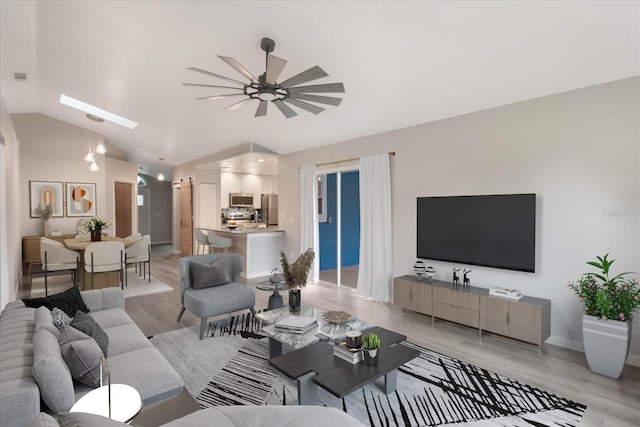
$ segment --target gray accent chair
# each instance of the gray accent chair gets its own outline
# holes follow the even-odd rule
[[[238,282],[240,273],[243,269],[244,265],[242,256],[236,253],[214,253],[184,257],[180,261],[180,279],[182,308],[176,321],[180,320],[186,309],[201,318],[200,339],[204,338],[208,318],[247,309],[251,310],[252,320],[255,315],[255,293],[251,288]],[[226,270],[231,283],[222,285],[198,289],[193,289],[190,271],[190,263],[210,264],[221,258],[225,259]]]

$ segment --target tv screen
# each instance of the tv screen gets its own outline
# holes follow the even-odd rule
[[[456,196],[444,197],[417,197],[417,258],[484,266],[528,272],[535,272],[535,230],[536,194],[510,194],[505,195]]]

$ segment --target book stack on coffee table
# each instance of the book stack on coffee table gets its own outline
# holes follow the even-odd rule
[[[298,316],[289,316],[280,320],[274,324],[274,329],[279,332],[283,332],[297,334],[304,334],[315,328],[317,325],[317,318]]]
[[[344,360],[353,364],[357,364],[363,360],[363,353],[361,347],[353,348],[347,347],[345,342],[335,343],[333,348],[333,352],[334,356],[338,357]]]

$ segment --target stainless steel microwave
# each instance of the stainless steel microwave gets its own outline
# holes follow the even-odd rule
[[[229,207],[254,207],[254,198],[252,193],[229,193]]]

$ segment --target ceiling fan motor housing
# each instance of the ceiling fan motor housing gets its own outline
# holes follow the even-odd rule
[[[262,38],[261,43],[261,49],[266,52],[269,53],[273,52],[275,48],[275,43],[272,39],[268,38],[264,37],[266,38]]]

